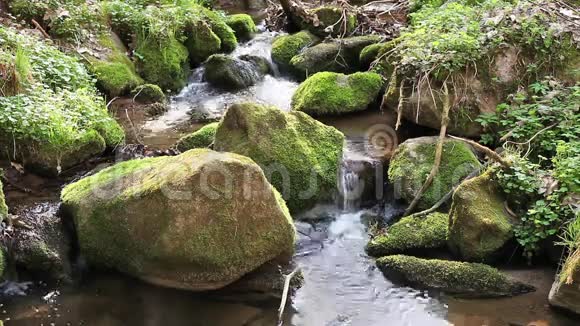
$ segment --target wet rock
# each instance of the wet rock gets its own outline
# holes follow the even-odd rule
[[[45,202],[26,208],[17,212],[17,216],[22,223],[29,227],[15,227],[11,234],[11,239],[8,246],[10,253],[11,261],[17,268],[25,270],[43,279],[64,280],[70,280],[71,267],[69,261],[69,256],[71,245],[70,239],[64,231],[58,212],[58,203]]]
[[[552,306],[572,312],[576,314],[580,314],[580,255],[577,250],[576,253],[569,256],[564,263],[560,272],[553,284],[549,294],[549,302]]]
[[[270,70],[270,66],[266,59],[261,57],[246,55],[236,58],[222,54],[217,54],[211,56],[205,63],[204,79],[215,87],[228,90],[234,90],[243,89],[253,85],[260,81]]]
[[[482,175],[464,182],[457,188],[453,195],[453,200],[450,212],[448,242],[450,249],[463,259],[470,261],[484,262],[495,259],[508,242],[514,237],[513,226],[517,221],[505,212],[504,201],[501,191],[491,178],[491,174],[488,172]]]
[[[292,109],[298,111],[304,112],[312,116],[333,115],[337,115],[366,110],[372,102],[376,100],[382,87],[383,83],[382,77],[378,74],[369,72],[360,72],[349,75],[329,72],[321,72],[313,75],[301,84],[295,93],[292,99]]]
[[[65,187],[61,195],[63,212],[75,221],[81,254],[91,266],[116,270],[156,285],[197,291],[217,289],[232,283],[267,262],[279,257],[290,257],[294,250],[295,229],[284,202],[267,180],[259,166],[246,157],[231,153],[219,153],[204,149],[196,149],[177,156],[150,158],[120,163]]]
[[[294,34],[281,36],[276,38],[272,45],[271,55],[272,59],[279,67],[281,69],[285,71],[290,71],[291,67],[290,61],[295,56],[301,53],[301,51],[315,43],[319,40],[316,36],[307,31],[302,31]]]
[[[421,188],[430,173],[434,163],[436,146],[439,137],[420,137],[407,140],[399,145],[390,163],[388,174],[389,181],[394,185],[395,195],[410,203]],[[455,140],[445,140],[439,170],[433,181],[421,198],[417,205],[416,210],[428,209],[447,193],[466,176],[481,166],[470,146],[461,141]]]
[[[247,41],[253,38],[255,34],[258,30],[251,16],[246,14],[234,14],[236,15],[231,15],[226,18],[227,25],[233,29],[238,40],[243,41]]]
[[[342,39],[330,41],[318,44],[305,50],[291,59],[291,64],[295,73],[297,78],[303,79],[318,72],[325,71],[344,73],[349,73],[358,71],[361,67],[359,59],[361,51],[367,46],[381,41],[381,37],[374,35],[365,36],[350,37]]]
[[[160,115],[168,111],[169,107],[167,103],[157,102],[155,103],[148,104],[143,107],[143,108],[148,116],[153,117],[155,117]]]
[[[214,148],[219,151],[232,152],[249,156],[262,167],[270,181],[282,194],[293,213],[313,206],[318,202],[331,198],[336,188],[336,178],[344,141],[344,135],[334,128],[327,126],[300,112],[285,113],[278,108],[247,103],[230,106],[217,130],[215,137]]]
[[[198,130],[188,135],[181,138],[176,144],[176,149],[182,152],[192,149],[197,148],[206,148],[210,146],[214,142],[214,138],[219,122],[215,122],[204,126]]]
[[[476,263],[469,263],[432,259],[424,259],[402,255],[395,255],[378,258],[377,264],[386,277],[397,282],[407,284],[421,288],[439,290],[456,296],[474,298],[504,297],[517,295],[535,291],[533,286],[512,280],[496,269],[487,265]]]
[[[159,86],[152,84],[145,84],[140,86],[139,86],[132,90],[131,93],[132,96],[135,101],[145,104],[160,103],[166,103],[167,99],[163,91]]]
[[[403,218],[389,227],[382,233],[372,239],[368,244],[366,249],[369,254],[376,257],[390,255],[421,251],[428,249],[433,249],[444,248],[446,245],[449,218],[447,214],[439,213],[432,213],[426,216],[409,216]]]

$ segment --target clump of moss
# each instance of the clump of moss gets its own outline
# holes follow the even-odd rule
[[[382,233],[372,239],[368,244],[366,249],[369,254],[373,256],[382,256],[405,253],[418,250],[442,248],[446,246],[449,217],[447,214],[439,213],[432,213],[427,216],[411,216],[405,217],[389,227]]]
[[[227,25],[233,29],[238,40],[246,41],[252,39],[254,35],[258,30],[251,16],[244,14],[234,14],[236,15],[231,15],[226,18]]]
[[[360,64],[362,69],[368,69],[375,60],[377,60],[385,47],[386,43],[376,43],[368,46],[363,49],[360,54],[359,58]]]
[[[146,38],[140,39],[136,51],[137,59],[137,70],[142,77],[149,83],[158,85],[163,89],[175,91],[182,89],[185,86],[189,67],[187,48],[174,38],[167,39],[161,43]]]
[[[292,99],[292,106],[293,110],[301,111],[314,116],[325,115],[335,115],[361,111],[367,109],[370,104],[377,99],[383,84],[382,77],[376,73],[364,72],[355,73],[351,75],[347,75],[329,72],[320,72],[310,77],[299,86]]]
[[[322,200],[330,199],[336,188],[336,177],[344,143],[344,135],[333,127],[326,126],[301,112],[284,113],[279,108],[247,103],[230,106],[216,132],[214,146],[216,150],[238,153],[249,157],[261,166],[272,185],[277,188],[286,200],[291,213],[311,207]]]
[[[213,143],[217,128],[219,124],[218,122],[214,122],[204,126],[198,130],[182,138],[177,142],[176,147],[180,152],[184,152],[191,149],[198,148],[204,148],[208,147]]]
[[[436,147],[438,137],[421,137],[408,140],[399,145],[390,163],[388,173],[389,181],[393,184],[398,195],[408,202],[412,201],[430,173],[434,163]],[[461,179],[480,167],[480,163],[470,147],[461,141],[453,140],[445,140],[439,170],[433,181],[424,193],[417,205],[418,210],[428,209],[454,187]]]
[[[272,53],[271,51],[272,60],[283,69],[288,69],[291,67],[290,62],[292,58],[300,53],[304,49],[318,41],[318,38],[314,35],[307,31],[302,31],[294,34],[281,36],[276,38],[272,45]]]
[[[0,223],[7,217],[8,213],[8,208],[5,201],[5,195],[4,195],[2,182],[0,182]],[[0,168],[0,176],[4,175],[3,174],[3,172]],[[1,275],[3,273],[0,273],[0,277]]]
[[[307,24],[305,27],[318,36],[324,37],[328,35],[338,36],[351,35],[357,26],[357,20],[356,15],[350,12],[347,12],[346,25],[343,20],[343,9],[335,6],[323,6],[313,10],[312,13],[318,17],[319,24],[316,26],[313,24]]]
[[[206,8],[200,9],[203,13],[208,22],[211,27],[212,31],[220,38],[221,42],[221,51],[228,53],[234,51],[237,46],[238,42],[235,33],[233,29],[227,25],[223,18],[216,13]]]
[[[483,262],[495,258],[499,252],[514,236],[512,218],[505,212],[504,205],[505,200],[501,194],[501,190],[494,182],[491,177],[491,170],[480,176],[463,182],[454,193],[449,222],[449,247],[465,260]]]
[[[299,54],[293,57],[290,62],[292,66],[297,78],[305,78],[315,73],[323,71],[327,71],[345,73],[355,72],[361,69],[359,59],[361,51],[367,46],[381,41],[381,37],[376,35],[351,37],[318,44],[312,47],[306,49]]]
[[[6,265],[4,254],[4,250],[2,246],[0,246],[0,280],[4,279],[3,278],[4,273]],[[1,326],[1,323],[0,325]]]
[[[511,296],[530,292],[536,290],[532,286],[511,280],[505,275],[491,266],[475,263],[467,263],[434,259],[430,260],[401,255],[396,255],[379,258],[377,264],[383,273],[388,276],[398,278],[404,282],[422,288],[439,290],[462,297],[496,297]]]
[[[190,55],[190,62],[194,65],[198,65],[204,62],[210,56],[219,52],[221,48],[222,42],[218,36],[214,33],[209,25],[203,21],[199,21],[186,28],[186,35],[187,37],[184,43],[188,50]]]
[[[152,84],[145,84],[137,87],[132,90],[131,93],[136,101],[146,104],[157,103],[166,103],[167,99],[164,93],[160,87],[156,85]]]
[[[97,78],[98,84],[109,96],[114,97],[128,93],[132,89],[143,82],[141,78],[126,64],[121,62],[97,61],[92,64],[91,70]]]

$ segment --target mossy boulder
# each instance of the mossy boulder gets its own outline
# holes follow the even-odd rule
[[[383,83],[382,77],[378,74],[369,72],[360,72],[349,75],[330,72],[320,72],[310,77],[299,86],[292,99],[292,110],[301,111],[313,116],[330,115],[337,115],[366,110],[378,97],[382,87]]]
[[[216,150],[236,153],[250,157],[262,167],[271,183],[281,192],[292,212],[296,212],[311,207],[322,200],[329,199],[336,189],[336,179],[344,141],[344,135],[334,128],[323,124],[301,112],[286,113],[274,107],[246,103],[233,105],[227,111],[216,132],[214,146]]]
[[[380,55],[380,54],[385,46],[386,43],[376,43],[367,46],[362,50],[359,57],[359,61],[362,69],[368,69],[371,65]]]
[[[293,57],[290,62],[297,78],[303,79],[318,72],[327,71],[345,73],[355,72],[361,69],[360,61],[360,53],[368,45],[380,42],[381,37],[374,35],[351,37],[325,42],[306,49],[299,54]]]
[[[564,262],[561,269],[554,282],[548,297],[550,305],[580,315],[580,253],[576,248],[576,251],[571,253]]]
[[[150,84],[145,84],[137,87],[132,90],[131,94],[135,100],[139,102],[144,104],[161,103],[166,103],[167,99],[162,89],[158,85]]]
[[[199,65],[212,55],[220,52],[222,44],[222,42],[218,35],[213,32],[210,25],[203,21],[199,21],[194,24],[189,25],[185,30],[186,38],[184,44],[188,50],[191,64],[195,66]]]
[[[137,63],[137,70],[147,83],[155,84],[166,90],[177,91],[182,89],[186,84],[189,68],[188,56],[189,56],[187,48],[181,43],[174,38],[169,38],[160,43],[156,41],[147,39],[139,40],[136,51]]]
[[[204,16],[206,21],[210,26],[213,33],[218,36],[221,41],[221,47],[219,51],[229,53],[235,50],[238,44],[238,41],[234,31],[219,14],[211,10],[204,8],[200,8],[200,9]]]
[[[453,200],[450,212],[449,227],[449,247],[464,260],[481,262],[490,260],[496,257],[510,240],[514,237],[513,225],[516,221],[504,210],[504,199],[501,190],[492,179],[489,171],[482,175],[472,179],[464,181],[456,190],[453,195]]]
[[[315,43],[319,40],[319,38],[307,31],[302,31],[297,33],[289,35],[284,35],[276,38],[272,45],[271,55],[273,62],[277,64],[282,70],[289,71],[291,67],[290,61],[295,56],[299,54],[302,50]]]
[[[255,84],[261,80],[270,70],[270,66],[266,59],[258,56],[244,55],[237,58],[223,54],[212,55],[204,64],[204,79],[215,87],[227,90],[237,90],[246,88]]]
[[[184,152],[191,149],[198,148],[202,148],[209,147],[214,141],[214,137],[219,123],[215,122],[206,125],[194,132],[188,135],[183,137],[177,142],[176,147],[179,151]]]
[[[415,198],[431,171],[434,163],[436,146],[439,137],[420,137],[407,140],[398,146],[389,165],[388,175],[389,181],[395,186],[395,195],[409,203]],[[440,166],[437,174],[430,185],[423,194],[416,207],[417,210],[429,209],[465,177],[481,166],[471,147],[462,141],[445,139],[444,143]]]
[[[446,247],[448,224],[449,218],[447,214],[439,213],[432,213],[426,216],[412,216],[405,217],[387,228],[385,232],[380,234],[372,239],[368,244],[366,249],[369,254],[376,257],[390,255],[421,251],[428,249],[436,249]]]
[[[377,261],[378,267],[389,279],[421,288],[439,290],[456,296],[473,298],[478,297],[484,298],[512,296],[526,293],[536,290],[532,286],[512,280],[496,269],[487,265],[476,263],[469,263],[432,259],[424,259],[402,255],[381,257]]]
[[[251,16],[246,14],[235,14],[226,17],[226,22],[229,27],[231,27],[234,32],[237,39],[242,41],[246,41],[252,39],[258,30]]]
[[[350,35],[355,29],[357,25],[357,18],[355,14],[351,12],[347,12],[346,25],[343,21],[343,9],[337,6],[322,6],[311,11],[311,14],[316,16],[317,18],[316,22],[306,23],[304,27],[316,35],[323,37],[330,35],[335,36]]]
[[[76,227],[81,254],[91,266],[116,270],[157,285],[197,291],[217,289],[232,283],[265,263],[281,256],[288,257],[293,253],[295,232],[290,215],[280,195],[268,182],[260,167],[249,158],[231,153],[219,153],[205,149],[195,149],[177,156],[151,158],[122,162],[65,187],[61,193],[62,207],[65,218],[73,218]]]

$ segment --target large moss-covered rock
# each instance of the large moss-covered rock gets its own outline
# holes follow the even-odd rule
[[[204,64],[204,79],[215,87],[228,90],[236,90],[246,88],[255,84],[259,81],[269,72],[270,68],[266,59],[261,57],[246,55],[236,58],[223,54],[212,55]]]
[[[305,23],[304,29],[305,28],[318,36],[325,37],[329,35],[335,36],[350,35],[355,29],[357,25],[357,18],[355,14],[349,11],[346,16],[346,24],[343,19],[343,9],[337,6],[323,6],[314,9],[311,13],[317,17],[316,23]]]
[[[144,104],[165,103],[167,99],[162,89],[158,85],[150,84],[145,84],[137,87],[130,92],[134,100]]]
[[[451,294],[464,297],[494,297],[511,296],[530,292],[535,290],[532,286],[511,280],[505,275],[493,267],[484,264],[439,260],[433,259],[431,260],[402,255],[396,255],[379,258],[377,264],[383,273],[392,280],[398,281],[422,288],[439,290]]]
[[[220,38],[214,32],[211,28],[211,26],[204,21],[199,21],[194,24],[187,26],[185,30],[186,38],[184,43],[189,53],[190,62],[194,67],[204,62],[207,58],[216,53],[220,52],[222,43]]]
[[[299,54],[304,49],[313,44],[319,40],[316,36],[307,31],[302,31],[294,34],[281,36],[276,38],[272,45],[271,56],[273,61],[282,69],[288,71],[291,67],[290,62],[293,57]]]
[[[219,153],[204,149],[195,149],[177,156],[151,158],[120,163],[65,187],[61,196],[63,211],[68,218],[73,218],[77,231],[80,250],[90,265],[117,270],[157,285],[190,290],[207,290],[220,288],[233,282],[267,262],[278,257],[292,255],[295,233],[291,218],[283,200],[267,180],[259,166],[247,157],[231,153]]]
[[[227,17],[226,20],[227,25],[232,28],[235,33],[235,35],[238,40],[245,41],[252,39],[258,30],[251,16],[246,14],[235,14]]]
[[[313,116],[328,115],[336,115],[366,110],[370,104],[376,100],[382,87],[383,83],[382,77],[376,73],[366,72],[360,72],[349,75],[329,72],[320,72],[310,77],[299,86],[292,99],[292,106],[293,110],[301,111]]]
[[[295,73],[297,78],[306,78],[310,75],[323,71],[328,71],[344,73],[349,73],[357,71],[361,68],[360,61],[360,52],[367,46],[379,42],[382,37],[374,35],[350,37],[344,39],[334,40],[318,44],[305,50],[291,59],[291,64]]]
[[[389,165],[388,176],[390,182],[394,184],[396,195],[409,203],[414,199],[430,173],[434,163],[436,146],[439,137],[420,137],[407,140],[398,146]],[[424,193],[417,205],[418,210],[428,209],[446,194],[467,175],[481,166],[470,146],[461,141],[455,140],[445,140],[439,170],[433,181]]]
[[[229,108],[217,130],[214,145],[216,150],[236,153],[250,157],[263,168],[270,181],[283,195],[291,211],[295,212],[312,206],[321,200],[329,198],[336,188],[336,179],[344,141],[344,135],[334,128],[327,126],[300,112],[285,113],[274,107],[251,104],[236,104]]]
[[[143,39],[139,41],[136,51],[137,63],[137,70],[142,77],[149,83],[159,85],[162,89],[167,90],[177,91],[181,89],[185,86],[189,68],[188,55],[188,51],[186,47],[174,38],[169,38],[160,43],[154,40]]]
[[[202,148],[210,146],[214,142],[214,138],[219,122],[215,122],[206,125],[194,132],[188,135],[183,137],[177,142],[176,147],[179,151],[184,152],[191,149],[198,148]]]
[[[411,216],[405,217],[389,227],[385,232],[373,238],[368,244],[366,249],[369,254],[373,256],[381,256],[398,254],[427,249],[435,249],[445,247],[447,239],[448,222],[449,218],[447,214],[439,213],[432,213],[427,216]]]
[[[549,296],[549,302],[552,306],[567,310],[576,314],[580,315],[580,251],[576,250],[565,261],[558,276],[552,286]]]
[[[224,18],[219,14],[211,10],[204,8],[198,7],[204,16],[206,21],[210,26],[213,32],[220,38],[221,42],[221,46],[220,51],[228,53],[234,51],[238,45],[238,41],[235,34],[234,30],[229,26],[227,24]]]
[[[463,182],[456,190],[453,195],[453,202],[451,207],[449,223],[449,245],[452,250],[465,260],[474,261],[487,261],[495,257],[500,251],[514,236],[512,223],[516,223],[504,209],[504,199],[501,191],[492,180],[489,171],[480,176]]]

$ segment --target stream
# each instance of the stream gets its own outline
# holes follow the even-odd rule
[[[341,130],[348,137],[338,182],[341,194],[334,204],[321,204],[297,217],[296,227],[299,231],[295,259],[304,276],[304,285],[297,291],[285,310],[284,325],[306,326],[337,325],[369,326],[394,325],[578,325],[573,320],[554,312],[548,307],[547,296],[555,271],[550,268],[505,271],[535,285],[539,291],[513,298],[486,300],[462,300],[393,284],[375,267],[374,260],[365,254],[364,248],[368,240],[368,229],[374,221],[388,222],[401,215],[403,209],[389,198],[388,185],[377,182],[366,200],[350,194],[359,190],[365,180],[384,180],[386,166],[368,155],[368,130],[378,125],[393,126],[397,117],[378,111],[369,111],[352,116],[329,118],[323,121]],[[251,326],[276,325],[279,301],[241,302],[221,300],[206,295],[156,287],[116,274],[88,275],[82,284],[59,286],[36,283],[28,296],[12,298],[0,304],[0,318],[7,325],[103,325],[111,326],[196,325]],[[138,131],[140,141],[154,148],[167,149],[184,134],[200,128],[206,122],[192,121],[192,116],[205,121],[217,120],[231,103],[242,101],[253,101],[275,105],[289,111],[291,96],[299,84],[277,74],[244,91],[229,93],[216,90],[202,81],[202,67],[192,72],[189,85],[171,100],[170,109],[161,116],[154,118],[131,116],[131,122]],[[251,54],[270,58],[270,45],[276,33],[262,32],[253,40],[239,47],[233,55]],[[396,133],[395,141],[401,142],[414,135],[432,134],[436,132],[409,125]],[[32,201],[28,204],[35,214],[53,214],[56,203],[48,204],[43,200]]]

